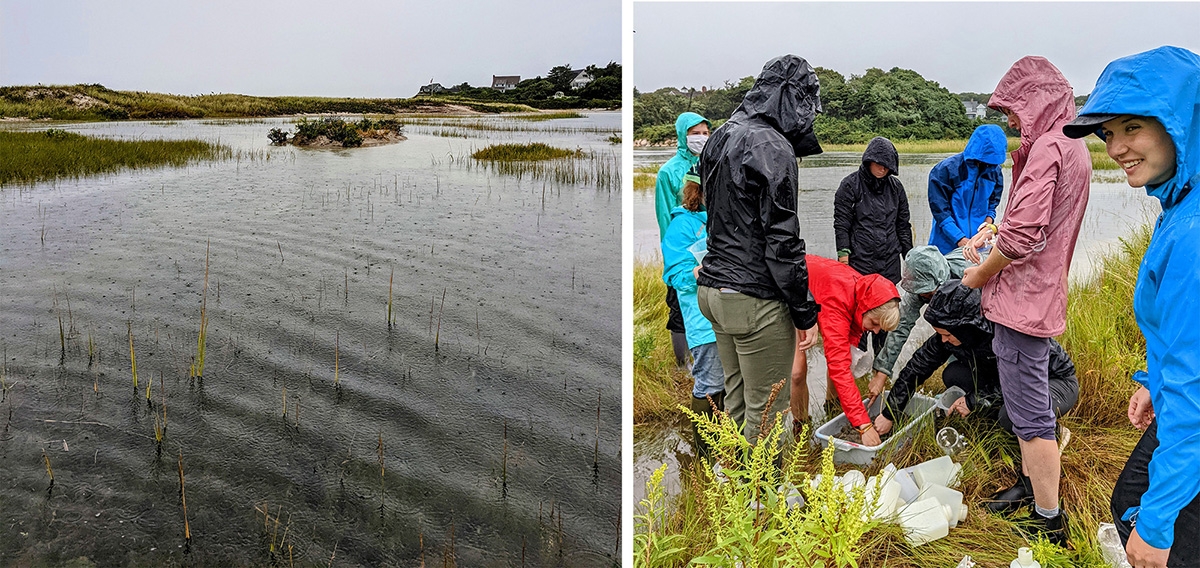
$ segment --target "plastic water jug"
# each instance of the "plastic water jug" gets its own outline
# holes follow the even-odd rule
[[[950,528],[954,528],[967,517],[967,507],[963,502],[963,493],[940,485],[925,484],[921,486],[921,489],[917,499],[933,498],[943,505],[949,508],[951,515],[948,519]]]
[[[953,462],[949,456],[941,456],[941,457],[912,466],[913,478],[918,487],[927,484],[934,484],[949,487],[956,485],[958,474],[961,469],[961,465]]]
[[[875,507],[869,517],[875,520],[882,521],[888,519],[896,513],[897,506],[901,504],[899,499],[901,490],[900,483],[896,481],[894,477],[882,472],[879,476],[872,476],[867,482],[867,497],[875,502]]]
[[[918,546],[939,539],[948,535],[949,529],[948,519],[952,514],[947,507],[939,503],[936,499],[929,498],[919,500],[902,508],[900,512],[900,524],[904,531],[906,540],[913,546]]]
[[[1033,559],[1031,548],[1024,547],[1018,548],[1018,556],[1010,564],[1010,568],[1041,568],[1040,563]]]
[[[913,467],[900,469],[896,472],[895,479],[901,486],[900,501],[903,503],[912,503],[916,498],[919,492],[919,487],[913,478]]]

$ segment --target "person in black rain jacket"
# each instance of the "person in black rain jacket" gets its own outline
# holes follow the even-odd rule
[[[963,287],[958,279],[952,279],[943,284],[932,297],[924,315],[936,332],[917,349],[892,386],[881,413],[875,420],[875,428],[882,435],[891,430],[898,414],[903,410],[915,390],[953,356],[955,360],[943,369],[942,380],[947,389],[956,385],[967,394],[948,409],[964,416],[976,411],[998,416],[999,425],[1011,434],[1013,425],[1004,409],[995,354],[992,348],[993,324],[983,317],[981,310],[981,290]],[[1049,361],[1049,386],[1052,409],[1058,417],[1073,408],[1078,399],[1079,387],[1073,362],[1060,344],[1051,338]],[[1028,476],[1021,474],[1013,487],[999,492],[984,503],[992,512],[1008,512],[1033,502],[1033,493]],[[1065,427],[1059,437],[1060,441],[1068,439]]]
[[[864,275],[878,273],[895,283],[901,279],[901,259],[912,247],[912,234],[908,201],[903,187],[898,177],[898,152],[888,138],[876,137],[870,141],[863,155],[859,169],[842,180],[835,195],[834,214],[834,228],[838,259]]]
[[[700,311],[712,322],[726,378],[726,411],[742,425],[746,439],[757,440],[764,411],[786,412],[789,396],[787,380],[770,410],[765,407],[773,384],[790,377],[795,348],[811,346],[816,340],[817,305],[809,292],[804,240],[800,238],[797,212],[798,174],[797,158],[822,152],[812,128],[815,117],[820,110],[818,77],[810,64],[799,56],[787,55],[770,60],[729,120],[713,133],[701,153],[699,168],[707,211],[708,251],[697,276]]]

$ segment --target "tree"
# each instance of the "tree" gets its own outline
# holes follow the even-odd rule
[[[615,100],[621,98],[621,81],[619,77],[603,76],[592,81],[580,90],[579,95],[581,98]]]
[[[570,64],[553,67],[548,73],[547,78],[554,86],[556,90],[569,90],[570,83],[576,73],[573,73]]]

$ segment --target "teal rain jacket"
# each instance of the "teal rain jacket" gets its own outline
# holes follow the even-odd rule
[[[676,290],[680,308],[683,316],[688,347],[693,348],[703,344],[715,342],[715,335],[711,324],[701,312],[698,306],[696,279],[692,270],[700,264],[689,249],[694,243],[707,239],[706,225],[707,213],[703,211],[693,213],[680,205],[671,211],[672,219],[663,237],[662,248],[664,262],[663,281]]]
[[[712,124],[701,115],[691,112],[685,112],[679,115],[675,123],[677,138],[677,153],[661,166],[656,176],[655,199],[655,211],[659,229],[660,241],[662,240],[670,223],[672,212],[682,202],[683,179],[688,170],[698,163],[699,157],[689,151],[687,144],[687,131],[701,123]]]
[[[1172,547],[1177,514],[1200,493],[1200,479],[1195,470],[1200,461],[1200,333],[1196,332],[1195,315],[1200,309],[1200,301],[1195,292],[1200,285],[1200,191],[1195,191],[1200,182],[1200,55],[1175,47],[1164,47],[1116,60],[1107,66],[1080,114],[1127,114],[1154,117],[1164,125],[1176,148],[1176,175],[1162,184],[1145,186],[1148,194],[1159,199],[1163,209],[1139,270],[1134,296],[1135,317],[1146,339],[1147,370],[1136,372],[1133,378],[1149,390],[1158,426],[1158,445],[1149,464],[1149,486],[1141,501],[1135,529],[1145,542],[1156,548]]]
[[[942,284],[951,279],[961,279],[966,267],[970,266],[963,256],[961,248],[957,248],[944,255],[933,245],[913,247],[906,256],[904,268],[899,286],[903,292],[900,304],[900,317],[898,327],[888,334],[884,345],[874,360],[873,368],[893,378],[893,369],[903,347],[909,337],[913,327],[921,315],[921,309],[929,302],[918,295],[936,291]]]
[[[942,160],[930,171],[928,185],[928,200],[934,221],[928,244],[935,246],[944,254],[957,248],[959,239],[973,237],[979,226],[989,217],[996,220],[996,210],[1001,200],[1003,189],[1002,165],[1006,159],[1007,140],[1001,128],[993,123],[976,127],[963,152]]]

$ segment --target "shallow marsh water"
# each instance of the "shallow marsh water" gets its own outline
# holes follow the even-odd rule
[[[1071,266],[1070,281],[1079,282],[1093,275],[1097,260],[1137,226],[1154,220],[1161,210],[1157,200],[1148,197],[1143,189],[1129,187],[1120,171],[1096,171],[1093,176],[1087,208]],[[830,152],[802,159],[799,171],[798,213],[801,233],[809,253],[832,258],[836,253],[832,218],[834,195],[841,180],[861,164],[861,153]],[[689,462],[692,456],[690,427],[683,425],[678,428],[645,427],[635,429],[634,484],[635,502],[643,498],[650,473],[666,462],[669,474],[664,484],[668,491],[678,488],[678,464]],[[933,223],[927,196],[928,174],[935,165],[950,154],[900,154],[900,177],[908,198],[915,245],[925,245]],[[661,262],[658,228],[655,219],[653,190],[634,192],[634,251],[639,259]],[[816,421],[823,416],[827,374],[823,355],[814,347],[809,356],[810,413]],[[925,339],[934,333],[925,320],[919,320],[896,364],[900,369]],[[662,164],[674,154],[673,149],[635,149],[633,167]],[[1005,168],[1005,192],[997,212],[1002,218],[1011,182],[1011,169]]]
[[[122,138],[202,138],[246,151],[240,160],[0,189],[0,346],[5,389],[0,407],[0,564],[54,564],[82,556],[99,565],[289,565],[413,565],[453,560],[463,566],[612,565],[617,551],[620,508],[620,190],[589,183],[563,184],[496,174],[465,159],[471,151],[495,142],[540,142],[595,152],[600,169],[620,163],[607,135],[619,128],[619,113],[598,113],[579,119],[533,122],[488,118],[470,121],[520,126],[513,130],[469,130],[469,138],[447,138],[420,124],[407,127],[409,141],[348,151],[268,147],[266,133],[287,120],[146,122],[54,125],[79,133]],[[202,378],[188,378],[199,330],[206,251],[209,256],[206,364]],[[185,544],[178,466],[182,454],[191,542]],[[167,425],[161,455],[153,434],[165,386]],[[129,329],[133,335],[140,389],[132,388]],[[390,279],[395,326],[386,320]],[[51,485],[42,451],[54,469]],[[143,390],[153,380],[150,405]]]

